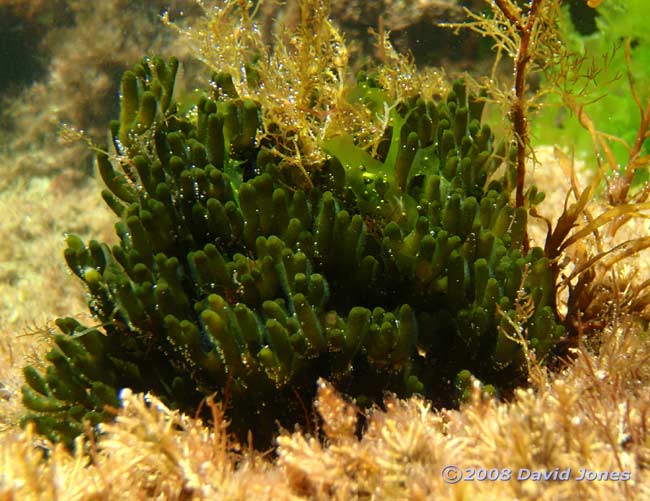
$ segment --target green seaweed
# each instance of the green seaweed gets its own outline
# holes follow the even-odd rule
[[[71,445],[87,421],[92,425],[111,418],[121,388],[154,392],[172,407],[193,413],[203,398],[216,393],[228,403],[227,413],[240,437],[253,430],[256,446],[268,446],[279,424],[288,427],[307,419],[304,410],[313,399],[319,376],[366,404],[380,401],[387,390],[405,396],[418,392],[444,405],[455,402],[455,375],[466,370],[499,388],[509,388],[524,375],[525,360],[521,345],[508,333],[521,289],[530,296],[535,309],[522,325],[538,358],[546,356],[564,335],[554,315],[554,277],[549,261],[538,247],[523,252],[527,213],[510,202],[512,183],[495,173],[502,163],[512,167],[505,144],[496,144],[490,128],[480,122],[481,108],[459,80],[439,103],[417,97],[395,103],[383,145],[374,157],[343,135],[322,144],[330,156],[312,175],[313,188],[304,189],[267,144],[256,143],[261,111],[255,101],[239,98],[227,75],[215,74],[213,86],[198,100],[195,114],[182,115],[171,98],[176,62],[149,58],[123,77],[120,121],[111,126],[117,157],[99,153],[96,160],[106,187],[103,197],[119,219],[115,226],[120,242],[113,246],[69,236],[65,257],[69,267],[88,289],[90,310],[98,324],[89,328],[70,318],[60,319],[45,374],[25,367],[24,403],[29,412],[23,419],[49,438]],[[367,82],[355,91],[376,100],[386,99],[377,85]]]
[[[585,158],[594,152],[593,140],[584,130],[578,117],[564,101],[567,95],[587,113],[600,132],[622,140],[608,143],[618,166],[627,166],[629,151],[626,145],[633,145],[639,128],[639,108],[629,88],[628,73],[625,51],[625,44],[630,43],[630,64],[629,69],[640,102],[645,102],[649,94],[647,83],[650,79],[650,36],[643,20],[650,16],[650,4],[643,0],[606,0],[597,7],[595,20],[596,30],[590,33],[582,34],[578,32],[566,7],[560,20],[563,32],[567,34],[565,42],[570,50],[571,58],[550,67],[551,73],[544,85],[552,89],[556,82],[560,84],[556,91],[547,95],[542,108],[533,125],[533,139],[536,144],[556,144],[575,151],[578,157]],[[634,180],[635,185],[648,179],[647,169],[637,169]],[[646,140],[643,153],[650,154],[650,146]]]

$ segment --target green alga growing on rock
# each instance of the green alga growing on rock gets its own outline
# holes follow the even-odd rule
[[[87,286],[90,310],[99,323],[88,328],[71,318],[61,319],[45,375],[28,366],[23,396],[29,420],[46,436],[70,444],[87,419],[92,425],[110,418],[122,387],[154,392],[173,406],[193,413],[204,398],[214,393],[227,400],[229,417],[241,437],[251,428],[258,444],[267,444],[278,426],[304,422],[320,376],[361,402],[379,401],[386,390],[405,396],[417,392],[443,404],[456,399],[452,379],[466,369],[499,387],[510,387],[521,375],[525,362],[514,325],[519,321],[538,357],[546,355],[564,334],[554,315],[554,278],[549,261],[538,247],[523,253],[527,209],[511,205],[514,166],[504,142],[496,148],[490,127],[480,124],[481,101],[467,93],[464,83],[458,80],[445,98],[435,102],[417,96],[391,103],[373,76],[361,76],[351,95],[359,106],[390,109],[390,122],[374,155],[357,146],[353,137],[344,134],[322,142],[328,156],[311,174],[308,188],[296,169],[287,168],[270,139],[256,141],[262,111],[255,100],[240,97],[229,75],[218,73],[192,113],[181,114],[172,98],[177,62],[145,59],[122,78],[120,120],[111,124],[114,154],[98,153],[97,162],[106,187],[102,197],[119,218],[115,228],[121,242],[113,246],[69,236],[65,256],[70,268]],[[522,290],[530,297],[530,312],[522,321],[515,307]],[[526,199],[533,204],[541,197],[532,189]]]

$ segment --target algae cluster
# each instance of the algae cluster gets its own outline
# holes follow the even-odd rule
[[[286,427],[303,420],[320,376],[363,403],[379,401],[386,390],[405,396],[416,392],[443,403],[453,400],[451,380],[467,369],[500,387],[511,387],[525,366],[520,329],[527,329],[527,342],[542,358],[564,335],[554,315],[554,276],[548,259],[538,247],[524,252],[527,210],[510,204],[515,169],[506,142],[496,144],[489,127],[480,123],[482,102],[458,80],[444,99],[434,101],[415,96],[392,103],[373,75],[362,75],[350,93],[359,107],[390,110],[390,122],[374,155],[355,145],[353,137],[343,134],[322,142],[328,157],[311,174],[308,188],[299,170],[284,162],[269,139],[257,141],[262,112],[257,102],[239,95],[229,74],[217,73],[191,113],[181,114],[172,96],[178,62],[148,57],[122,77],[120,120],[111,124],[113,154],[99,153],[96,160],[106,188],[101,195],[119,219],[115,227],[121,242],[113,247],[69,236],[65,256],[71,270],[86,284],[97,325],[85,326],[70,318],[61,319],[45,375],[27,366],[23,400],[40,432],[70,445],[86,420],[93,424],[108,419],[123,386],[156,393],[172,406],[192,412],[204,398],[216,392],[228,402],[233,429],[243,436],[251,428],[258,444],[267,444],[279,423]],[[523,296],[531,307],[523,319],[518,311]],[[527,195],[532,204],[542,198],[533,188]]]

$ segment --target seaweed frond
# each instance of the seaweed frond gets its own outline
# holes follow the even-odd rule
[[[302,0],[298,3],[300,19],[296,28],[281,27],[271,48],[264,42],[256,15],[262,2],[222,0],[212,8],[197,0],[204,10],[204,16],[190,27],[183,28],[173,23],[166,13],[162,20],[177,30],[201,61],[214,72],[231,74],[236,93],[242,98],[250,98],[258,102],[263,111],[262,126],[257,138],[259,144],[272,144],[272,152],[286,164],[295,168],[301,173],[305,187],[311,187],[311,172],[318,169],[327,157],[322,147],[324,142],[335,136],[348,135],[363,149],[376,151],[386,128],[389,112],[385,109],[374,110],[358,96],[356,76],[351,69],[350,52],[343,35],[330,19],[329,1],[320,0]],[[397,53],[391,46],[386,33],[380,28],[377,43],[385,56],[377,70],[376,79],[384,90],[390,105],[419,94],[428,99],[439,96],[449,88],[443,71],[419,71],[410,57]]]
[[[198,2],[204,9],[204,16],[190,28],[181,28],[172,23],[167,14],[163,16],[163,21],[177,30],[204,63],[214,72],[231,74],[237,93],[243,98],[251,98],[260,103],[263,112],[261,130],[257,141],[273,143],[275,154],[288,164],[300,170],[307,186],[311,186],[310,171],[323,162],[325,155],[318,145],[329,136],[352,131],[362,143],[365,138],[380,135],[369,111],[348,101],[348,91],[354,80],[348,72],[349,51],[342,36],[329,19],[329,3],[319,0],[306,0],[300,3],[300,23],[295,31],[284,28],[276,40],[272,51],[264,42],[256,20],[257,9],[262,2],[223,0],[216,6],[207,9],[203,2]]]
[[[442,24],[455,30],[468,29],[493,40],[496,53],[495,69],[504,56],[512,60],[513,70],[513,81],[508,91],[501,89],[496,82],[495,71],[491,79],[484,82],[494,97],[509,108],[509,119],[516,142],[516,184],[515,203],[518,208],[526,204],[524,191],[527,158],[533,155],[529,134],[529,111],[537,106],[543,93],[537,90],[531,92],[529,79],[531,74],[541,71],[555,60],[558,54],[564,53],[558,24],[560,3],[558,0],[532,0],[523,7],[511,0],[495,0],[489,3],[491,16],[476,13],[465,8],[469,21],[462,23]]]

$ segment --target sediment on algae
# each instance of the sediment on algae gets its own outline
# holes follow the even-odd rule
[[[509,163],[506,145],[495,146],[490,126],[480,124],[482,101],[468,94],[461,80],[440,103],[417,98],[390,104],[372,76],[360,76],[354,95],[371,110],[393,104],[390,123],[375,157],[355,145],[354,138],[340,134],[322,144],[330,158],[311,174],[313,187],[306,189],[302,178],[273,154],[273,144],[256,141],[261,111],[255,101],[239,98],[228,74],[216,74],[193,114],[181,115],[172,97],[178,62],[149,57],[122,76],[120,120],[111,124],[113,154],[98,153],[97,164],[106,188],[101,195],[119,219],[115,227],[121,243],[113,246],[68,236],[65,258],[71,270],[86,284],[95,325],[85,326],[71,318],[60,319],[45,374],[25,367],[24,403],[39,432],[69,446],[88,420],[93,425],[111,418],[121,387],[153,392],[173,407],[194,413],[203,398],[215,393],[227,402],[233,431],[244,437],[252,429],[257,446],[267,446],[278,428],[304,422],[321,376],[364,405],[379,401],[387,390],[405,396],[418,392],[437,402],[450,403],[456,398],[453,379],[467,380],[467,370],[500,388],[514,384],[525,364],[516,328],[527,329],[527,344],[542,358],[564,335],[554,315],[554,278],[548,260],[538,247],[523,253],[527,210],[512,207],[512,169],[497,177],[497,167]],[[517,303],[525,293],[529,311],[523,320],[518,316]],[[542,198],[533,189],[527,196],[531,204]]]

